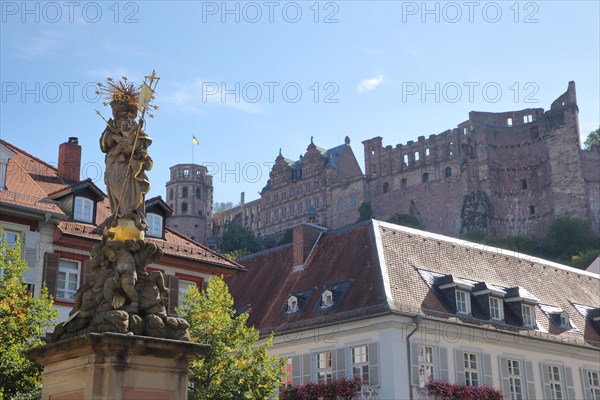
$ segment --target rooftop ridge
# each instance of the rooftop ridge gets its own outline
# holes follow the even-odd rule
[[[568,272],[575,273],[593,278],[600,279],[600,274],[593,273],[557,263],[533,256],[528,255],[514,251],[464,240],[416,229],[377,220],[373,220],[374,225],[378,227],[382,227],[435,240],[443,241],[463,247],[502,255],[521,259],[529,262],[541,264]]]

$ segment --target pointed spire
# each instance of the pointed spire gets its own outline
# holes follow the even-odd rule
[[[280,146],[279,151],[279,156],[282,156],[282,149]]]
[[[350,145],[350,140],[349,136],[345,136],[345,137],[344,141],[346,145]]]

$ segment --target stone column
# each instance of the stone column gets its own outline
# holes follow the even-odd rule
[[[193,360],[204,356],[209,347],[203,344],[141,336],[110,333],[92,333],[64,340],[29,350],[26,356],[44,367],[42,395],[43,400],[107,399],[122,400],[173,400],[186,399],[187,395],[189,363]]]

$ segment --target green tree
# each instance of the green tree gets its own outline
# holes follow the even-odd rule
[[[214,214],[219,213],[225,211],[234,207],[234,204],[231,202],[216,202],[214,203],[213,212]]]
[[[212,276],[205,291],[200,292],[195,288],[184,294],[183,305],[177,309],[178,313],[190,323],[190,333],[193,341],[209,344],[210,348],[205,358],[194,361],[191,366],[191,379],[194,383],[194,388],[190,390],[189,399],[217,400],[265,399],[272,395],[278,387],[284,374],[282,369],[287,361],[274,356],[269,356],[267,350],[271,347],[273,340],[272,334],[266,338],[263,345],[255,345],[259,338],[259,333],[255,328],[247,326],[248,310],[238,315],[233,308],[234,301],[223,278]]]
[[[358,209],[359,215],[357,222],[368,220],[372,218],[372,208],[370,203],[368,202],[362,202]]]
[[[584,270],[588,268],[600,254],[600,249],[593,249],[591,250],[583,251],[576,255],[572,256],[571,261],[571,265],[572,267]]]
[[[226,223],[223,234],[220,240],[220,250],[224,253],[230,253],[239,250],[245,250],[249,253],[253,253],[262,250],[262,244],[253,232],[249,229],[240,225],[232,223]]]
[[[27,270],[27,264],[21,257],[21,249],[19,243],[12,249],[4,238],[0,242],[0,266],[3,272],[0,281],[0,399],[26,396],[33,392],[39,392],[41,385],[41,367],[25,358],[22,351],[44,344],[40,338],[50,329],[58,313],[52,309],[53,300],[43,286],[41,297],[35,298],[27,289],[23,282],[23,275]]]
[[[596,129],[596,130],[589,133],[587,138],[584,143],[585,150],[586,149],[590,149],[592,145],[600,146],[600,128]]]
[[[552,222],[542,244],[542,249],[550,256],[555,258],[558,262],[565,263],[571,262],[571,257],[583,251],[594,249],[600,249],[600,239],[591,230],[589,221],[575,218],[564,217],[560,217]]]
[[[406,214],[395,214],[392,218],[387,221],[390,223],[405,226],[417,229],[424,229],[417,217],[412,215]]]

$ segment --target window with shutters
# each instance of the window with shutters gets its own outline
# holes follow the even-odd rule
[[[93,221],[93,211],[94,203],[92,200],[82,197],[75,197],[73,215],[73,219],[79,221],[83,222],[92,223]]]
[[[523,390],[521,374],[521,364],[519,360],[509,359],[507,360],[508,376],[509,386],[510,390],[509,392],[510,400],[523,400]]]
[[[183,304],[184,294],[185,293],[187,293],[190,289],[190,287],[197,286],[196,282],[182,279],[179,279],[178,301],[178,304]]]
[[[79,287],[80,265],[78,261],[64,259],[60,259],[57,278],[56,295],[57,300],[68,301],[75,301],[75,294]]]
[[[369,361],[368,346],[366,345],[351,347],[352,367],[352,375],[361,377],[364,382],[369,382]]]
[[[293,375],[293,366],[292,359],[293,358],[289,357],[287,358],[287,362],[282,368],[282,370],[284,374],[281,379],[281,385],[279,386],[285,387],[288,385],[292,385]]]
[[[476,353],[463,352],[463,357],[465,378],[465,386],[479,386],[479,380],[478,357]]]
[[[511,357],[500,357],[500,371],[501,375],[502,389],[505,393],[506,399],[515,400],[536,399],[535,383],[533,373],[533,362]]]
[[[563,400],[563,391],[561,375],[561,367],[554,365],[547,365],[547,374],[550,390],[551,400]]]
[[[6,230],[4,230],[1,234],[0,239],[7,242],[7,243],[10,248],[14,248],[19,240],[20,236],[20,233]],[[2,277],[4,272],[4,268],[0,267],[0,277]]]
[[[332,366],[332,355],[331,351],[323,351],[325,352],[320,352],[316,354],[317,376],[317,382],[320,383],[330,381],[333,379]]]
[[[586,376],[584,377],[587,381],[588,390],[592,400],[600,400],[600,372],[596,371],[586,370]]]
[[[427,382],[431,379],[435,379],[434,347],[430,346],[419,346],[418,358],[419,370],[419,386],[424,387]]]

